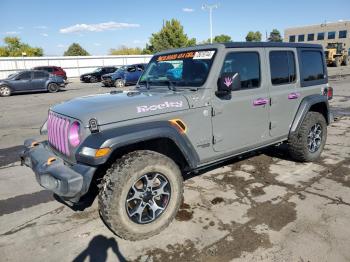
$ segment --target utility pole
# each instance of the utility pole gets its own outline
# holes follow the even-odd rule
[[[210,5],[205,4],[203,5],[202,6],[202,10],[209,10],[209,17],[210,33],[210,43],[214,42],[213,41],[212,23],[212,11],[213,9],[217,9],[219,6],[218,4]]]

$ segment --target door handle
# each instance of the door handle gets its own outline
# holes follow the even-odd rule
[[[255,100],[254,99],[253,105],[256,106],[264,105],[268,103],[269,99],[267,98],[259,98]]]
[[[296,99],[300,97],[300,93],[296,92],[291,92],[293,93],[288,94],[288,99]]]

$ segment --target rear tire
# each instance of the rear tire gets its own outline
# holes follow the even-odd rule
[[[310,162],[314,161],[319,158],[325,145],[327,136],[327,124],[325,119],[323,115],[317,112],[308,112],[306,116],[298,130],[292,135],[290,137],[288,141],[289,148],[289,152],[292,158],[297,161],[304,162]]]
[[[7,97],[11,95],[11,90],[8,86],[2,85],[4,86],[0,86],[0,96],[3,97]]]
[[[124,239],[135,241],[148,238],[159,233],[162,230],[173,220],[178,210],[181,203],[183,191],[183,179],[179,168],[173,160],[162,154],[153,151],[143,150],[139,150],[125,155],[116,161],[107,172],[103,180],[98,199],[99,205],[99,210],[102,218],[108,227],[117,235]],[[159,185],[155,185],[155,180]]]
[[[125,86],[123,80],[121,79],[117,79],[115,82],[115,87],[118,88],[123,88]]]
[[[48,92],[53,93],[54,93],[58,92],[59,88],[59,86],[55,83],[50,83],[48,86]]]

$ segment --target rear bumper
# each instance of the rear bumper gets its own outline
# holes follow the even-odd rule
[[[29,139],[24,142],[25,148],[21,154],[21,162],[32,169],[35,174],[36,179],[39,184],[46,189],[51,191],[60,196],[72,202],[78,202],[81,196],[87,193],[93,176],[97,168],[85,165],[77,164],[70,165],[53,153],[46,141],[33,146],[34,140]],[[53,162],[47,161],[54,158]]]

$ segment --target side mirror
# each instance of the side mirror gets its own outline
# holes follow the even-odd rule
[[[241,82],[239,73],[235,72],[233,73],[223,73],[219,79],[218,90],[216,93],[216,95],[221,96],[230,94],[233,91],[240,90],[241,88]]]

